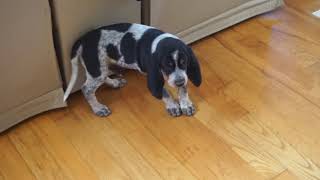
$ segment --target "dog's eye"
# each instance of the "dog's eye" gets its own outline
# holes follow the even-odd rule
[[[173,67],[174,65],[175,64],[171,61],[169,61],[168,64],[169,67]]]
[[[180,59],[180,64],[182,65],[186,65],[186,60],[184,59]]]

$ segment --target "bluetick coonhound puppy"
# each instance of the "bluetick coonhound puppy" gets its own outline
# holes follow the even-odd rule
[[[116,65],[124,68],[136,70],[147,75],[147,85],[153,96],[164,101],[166,108],[170,115],[175,116],[185,115],[190,116],[195,113],[195,108],[193,104],[190,100],[187,91],[187,83],[188,77],[195,86],[200,86],[201,82],[201,74],[199,64],[191,48],[184,43],[177,37],[173,35],[159,30],[152,27],[139,24],[121,23],[102,27],[89,32],[82,36],[73,46],[71,55],[72,71],[71,79],[64,96],[64,100],[67,99],[76,81],[78,73],[78,63],[81,62],[86,71],[86,80],[81,89],[85,97],[95,114],[99,116],[108,116],[111,112],[108,107],[98,102],[94,92],[104,83],[114,88],[123,87],[127,81],[121,78],[110,78],[111,73],[110,65]],[[175,101],[172,96],[164,87],[165,79],[169,85],[178,89],[178,102]]]

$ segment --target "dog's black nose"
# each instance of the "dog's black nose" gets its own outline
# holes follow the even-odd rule
[[[185,83],[185,82],[184,78],[180,78],[175,80],[175,85],[179,87],[183,86]]]

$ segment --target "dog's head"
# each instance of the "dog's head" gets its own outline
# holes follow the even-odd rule
[[[147,70],[148,87],[154,97],[161,99],[162,97],[162,93],[165,79],[171,87],[178,87],[185,86],[189,80],[196,86],[200,86],[202,80],[201,75],[200,67],[198,61],[193,52],[192,49],[180,40],[175,38],[165,38],[159,42],[155,50],[152,54],[152,59],[150,60],[150,64]]]

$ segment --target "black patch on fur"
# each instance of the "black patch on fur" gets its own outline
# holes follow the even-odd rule
[[[137,57],[137,62],[139,67],[143,72],[147,72],[147,66],[149,66],[151,61],[152,61],[151,47],[154,40],[156,38],[165,32],[155,29],[149,29],[143,34],[141,38],[137,43],[137,52],[138,50]]]
[[[154,96],[159,99],[161,99],[163,95],[163,91],[164,81],[162,74],[160,70],[160,58],[159,54],[157,52],[152,54],[151,51],[151,47],[154,40],[155,39],[160,35],[165,33],[161,31],[156,29],[148,29],[142,36],[137,45],[138,55],[137,61],[139,66],[142,71],[147,73],[147,80],[148,88],[152,94]]]
[[[83,48],[82,55],[83,60],[87,70],[92,77],[98,77],[101,75],[99,58],[98,55],[98,43],[100,39],[100,34],[101,36],[100,30],[94,30],[89,32],[80,38],[79,42],[77,41],[74,46],[75,47],[79,45],[79,43],[81,44]]]
[[[187,67],[187,75],[188,77],[194,85],[198,87],[200,86],[202,82],[202,78],[200,66],[198,60],[194,54],[191,48],[189,47],[187,47],[187,48],[189,59]]]
[[[132,24],[130,23],[117,23],[119,24],[114,24],[106,26],[101,27],[98,29],[103,30],[113,30],[119,32],[124,32],[128,31]]]
[[[135,63],[136,61],[136,56],[137,48],[136,50],[137,43],[135,39],[134,38],[132,33],[126,33],[122,39],[121,41],[120,50],[124,58],[125,63],[130,64]]]
[[[109,44],[109,46],[108,44],[106,48],[107,54],[110,58],[111,58],[115,60],[119,60],[120,56],[121,57],[119,52],[116,46],[115,46],[111,44]]]
[[[77,51],[81,45],[81,41],[79,40],[77,40],[72,47],[71,54],[71,59],[75,57],[77,55]]]
[[[98,44],[100,39],[101,31],[102,30],[112,30],[120,32],[124,32],[128,31],[132,24],[130,23],[117,23],[119,24],[114,24],[106,26],[101,27],[91,31],[85,34],[76,41],[73,46],[71,52],[71,58],[72,58],[76,55],[78,48],[82,45],[83,49],[82,53],[82,57],[87,70],[92,77],[98,77],[101,75],[100,64],[98,54]],[[108,47],[110,48],[106,47],[108,52],[108,50],[112,53],[107,55],[112,55],[115,60],[119,59],[120,55],[118,51],[115,47]]]

